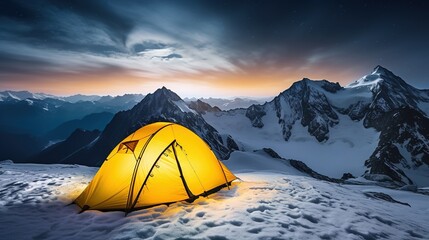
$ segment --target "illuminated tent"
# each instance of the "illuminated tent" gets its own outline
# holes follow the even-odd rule
[[[200,196],[205,196],[229,185],[236,177],[219,161],[206,143],[194,133],[188,129],[178,124],[163,122],[158,122],[146,126],[139,129],[123,140],[112,150],[88,186],[74,202],[81,207],[83,211],[88,209],[107,210],[124,210],[128,212],[136,209],[185,200],[193,200]]]

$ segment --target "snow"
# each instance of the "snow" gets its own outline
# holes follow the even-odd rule
[[[30,99],[25,99],[25,101],[27,101],[29,105],[33,105],[34,103],[35,102]]]
[[[178,100],[180,101],[173,101],[173,102],[182,112],[191,113],[197,114],[194,110],[190,109],[186,103],[182,100]]]
[[[429,166],[423,164],[417,168],[415,167],[408,168],[400,167],[400,169],[406,174],[404,175],[410,176],[414,184],[424,187],[429,186]]]
[[[12,98],[17,100],[21,100],[21,99],[13,94],[14,93],[8,92],[8,96]]]
[[[368,87],[371,89],[375,86],[381,81],[383,81],[383,79],[381,78],[379,73],[373,72],[372,74],[368,75],[367,75],[352,83],[346,86],[346,88],[353,88]]]
[[[326,90],[322,88],[322,82],[310,81],[311,87],[315,89],[319,92],[326,96],[330,104],[338,108],[347,109],[350,105],[355,104],[360,101],[364,103],[368,103],[369,104],[372,100],[373,94],[370,87],[361,87],[364,86],[370,86],[363,83],[358,85],[351,85],[356,84],[361,80],[359,80],[351,84],[340,90],[333,93]]]
[[[350,105],[355,104],[360,101],[363,103],[365,103],[369,104],[372,100],[372,93],[369,89],[365,88],[344,88],[343,90],[339,91],[336,93],[332,93],[325,91],[324,93],[325,95],[328,99],[330,104],[334,105],[333,106],[345,109],[349,107]]]
[[[429,117],[429,102],[420,101],[416,103],[418,104],[417,105],[419,109],[423,111],[426,115],[427,116]]]
[[[346,172],[350,172],[355,176],[359,176],[363,174],[366,169],[364,165],[364,161],[369,158],[377,146],[379,137],[379,133],[374,129],[364,127],[362,122],[353,121],[347,116],[339,114],[339,123],[330,129],[329,140],[321,143],[308,133],[307,129],[302,126],[299,120],[295,122],[291,131],[292,135],[287,142],[283,139],[281,127],[273,109],[268,109],[266,114],[263,118],[264,128],[256,128],[252,126],[250,121],[245,115],[245,110],[240,110],[215,113],[208,113],[203,116],[206,121],[221,133],[226,133],[230,134],[243,150],[249,151],[269,147],[276,151],[279,155],[285,158],[299,160],[304,162],[311,168],[316,170],[322,174],[332,177],[339,178]]]
[[[224,189],[206,198],[200,198],[192,203],[181,202],[132,212],[126,218],[121,211],[103,212],[93,210],[78,214],[80,210],[76,205],[68,205],[87,185],[98,169],[74,165],[0,164],[0,237],[19,239],[176,239],[353,239],[424,239],[429,233],[427,226],[429,219],[428,196],[405,191],[386,189],[378,186],[358,185],[344,185],[321,181],[305,176],[277,159],[273,159],[261,153],[234,153],[225,163],[242,181],[235,181],[230,190]],[[385,192],[396,200],[409,203],[411,207],[364,196],[364,192]]]
[[[56,140],[49,140],[47,144],[42,148],[45,149],[46,149],[60,142],[64,141],[64,139],[58,139]]]
[[[0,92],[0,101],[4,101],[5,98],[9,97],[13,99],[21,101],[21,100],[25,100],[30,98],[32,99],[36,99],[41,100],[47,98],[54,98],[58,99],[60,98],[52,95],[41,93],[33,93],[25,91],[2,91],[4,92]]]

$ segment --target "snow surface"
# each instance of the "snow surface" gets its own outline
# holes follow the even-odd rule
[[[173,101],[174,104],[183,112],[188,113],[192,113],[197,114],[194,110],[190,109],[186,103],[182,100],[178,100],[180,101]]]
[[[340,123],[330,128],[330,137],[328,141],[320,143],[312,136],[308,133],[307,129],[302,126],[299,120],[293,125],[291,138],[286,142],[283,138],[281,127],[276,116],[275,111],[271,109],[263,118],[264,128],[256,128],[251,125],[251,121],[245,116],[245,110],[238,110],[226,112],[210,113],[206,113],[203,117],[208,123],[214,127],[221,133],[227,133],[231,135],[233,139],[237,141],[242,149],[248,151],[269,147],[276,151],[279,155],[285,158],[299,160],[304,162],[311,168],[322,174],[332,177],[339,178],[346,172],[350,172],[355,176],[361,176],[367,168],[364,165],[364,160],[369,158],[377,146],[379,137],[379,133],[374,129],[364,127],[362,122],[354,121],[347,116],[338,114]]]
[[[372,74],[367,75],[352,83],[346,86],[346,88],[353,88],[368,87],[371,89],[375,86],[381,81],[383,81],[383,78],[380,77],[380,73],[378,73],[374,71]]]
[[[372,101],[372,93],[369,89],[365,88],[355,87],[357,88],[346,88],[342,90],[335,93],[332,93],[327,91],[323,91],[323,94],[327,97],[330,104],[336,107],[344,109],[347,109],[350,105],[355,104],[360,101],[360,102],[368,104]]]
[[[421,101],[416,103],[418,104],[417,105],[419,109],[423,111],[426,115],[427,116],[429,117],[429,102],[425,102]]]
[[[0,239],[195,239],[377,239],[381,238],[394,239],[427,239],[429,232],[427,225],[429,218],[428,196],[410,192],[387,189],[378,186],[358,185],[342,185],[318,180],[305,176],[280,160],[271,158],[262,153],[234,152],[230,159],[224,163],[243,181],[235,181],[230,190],[224,189],[206,198],[200,198],[192,203],[180,202],[167,206],[163,205],[130,213],[126,218],[121,211],[103,212],[93,210],[78,214],[80,209],[75,205],[68,205],[87,185],[98,169],[74,165],[0,164]],[[409,203],[412,207],[366,197],[364,192],[385,192],[397,200]]]

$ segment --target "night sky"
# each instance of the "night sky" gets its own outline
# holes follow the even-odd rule
[[[147,93],[163,86],[169,87],[183,97],[273,96],[289,87],[292,83],[305,77],[313,79],[325,79],[345,85],[371,72],[376,65],[383,65],[417,88],[429,88],[429,1],[234,1],[230,0],[196,1],[105,1],[4,1],[0,2],[0,90],[26,90],[64,95],[79,93],[90,94],[104,94]]]

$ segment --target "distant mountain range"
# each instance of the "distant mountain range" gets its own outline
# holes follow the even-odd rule
[[[222,110],[229,110],[239,108],[247,108],[252,105],[255,104],[260,104],[270,100],[273,98],[261,98],[257,99],[243,98],[226,99],[220,98],[198,98],[200,99],[192,98],[184,98],[184,101],[188,103],[200,101],[203,102],[208,103],[210,106],[217,107]]]
[[[9,91],[0,92],[0,112],[5,113],[0,115],[0,131],[5,131],[17,133],[22,133],[34,135],[42,135],[54,129],[64,122],[83,118],[89,114],[105,112],[114,113],[132,108],[136,104],[142,100],[144,96],[139,94],[128,94],[116,97],[106,96],[101,97],[77,95],[64,98],[40,93],[36,94],[24,91],[19,92]],[[67,101],[70,97],[73,101]]]
[[[106,95],[108,96],[90,95],[85,95],[79,94],[68,96],[57,96],[49,94],[41,93],[32,93],[28,91],[8,91],[4,91],[0,92],[0,101],[7,101],[12,99],[20,101],[28,99],[38,99],[36,100],[53,99],[60,100],[66,102],[72,103],[89,101],[90,102],[96,102],[98,101],[103,102],[107,102],[112,100],[117,103],[121,102],[128,102],[134,99],[134,101],[140,101],[145,96],[141,94],[127,94],[120,96],[115,96]]]
[[[0,93],[0,135],[4,140],[0,146],[0,159],[5,159],[9,158],[18,161],[26,161],[26,158],[40,151],[47,145],[54,141],[63,140],[78,128],[89,130],[102,130],[112,118],[114,114],[120,111],[129,109],[139,102],[145,96],[138,94],[128,94],[116,97],[106,96],[102,97],[78,95],[64,98],[41,93],[34,94],[26,91],[5,91]],[[17,151],[17,146],[25,143],[29,147],[24,151]]]
[[[253,104],[247,107],[224,110],[218,105],[213,106],[202,99],[182,99],[169,89],[162,88],[137,101],[138,97],[131,95],[125,95],[121,97],[100,97],[93,101],[81,101],[69,102],[41,94],[25,99],[21,99],[24,94],[2,92],[2,100],[0,106],[2,113],[1,125],[9,124],[5,129],[13,130],[20,121],[28,125],[30,129],[34,126],[51,125],[50,129],[45,127],[42,135],[51,141],[49,146],[43,149],[34,137],[39,132],[23,127],[12,136],[4,130],[1,134],[12,140],[8,149],[19,149],[20,139],[25,139],[25,144],[32,144],[31,154],[27,153],[20,159],[26,161],[50,163],[76,163],[88,165],[100,165],[111,149],[122,139],[140,127],[156,121],[170,121],[179,123],[191,129],[208,142],[219,158],[226,159],[233,150],[250,151],[268,147],[276,151],[284,158],[301,160],[320,173],[338,178],[344,174],[364,177],[370,180],[380,180],[391,181],[398,185],[411,184],[428,185],[429,178],[429,90],[420,90],[413,87],[387,69],[377,65],[373,72],[346,86],[324,80],[311,80],[306,78],[296,82],[269,102]],[[46,112],[52,112],[52,119],[60,118],[54,127]],[[61,142],[52,141],[57,136],[63,137],[68,135],[68,138]],[[73,119],[65,119],[66,113],[74,114]],[[11,121],[11,116],[15,117],[16,121]],[[245,99],[246,104],[251,102]]]

